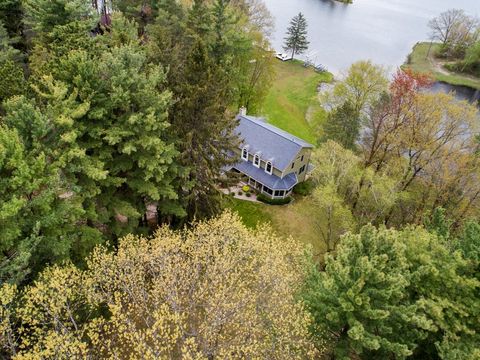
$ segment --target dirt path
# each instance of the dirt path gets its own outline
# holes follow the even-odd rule
[[[440,60],[434,57],[432,53],[428,57],[428,58],[433,67],[435,71],[443,75],[450,76],[461,76],[461,77],[469,79],[473,81],[478,81],[478,78],[474,76],[462,73],[448,71],[445,67],[446,64],[449,64],[449,62]]]

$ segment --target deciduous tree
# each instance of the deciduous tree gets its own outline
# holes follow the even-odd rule
[[[431,31],[430,36],[432,40],[440,41],[442,45],[442,54],[448,56],[463,57],[467,48],[477,41],[479,34],[478,30],[479,22],[477,18],[469,16],[461,9],[451,9],[442,13],[437,17],[432,19],[428,25]]]
[[[347,232],[355,229],[355,221],[349,207],[340,196],[334,183],[330,183],[325,185],[317,187],[311,196],[313,201],[315,221],[317,224],[317,230],[322,240],[327,246],[326,252],[334,251],[340,239],[340,236]]]
[[[226,213],[220,217],[177,232],[163,227],[151,238],[128,236],[121,240],[117,252],[98,247],[88,260],[88,269],[82,272],[72,266],[54,267],[45,271],[36,282],[19,294],[7,286],[1,287],[2,303],[0,325],[9,332],[11,320],[21,323],[21,337],[15,347],[19,357],[97,357],[144,358],[148,359],[169,358],[183,359],[218,358],[273,358],[277,359],[314,358],[318,353],[310,341],[308,329],[311,320],[296,295],[305,274],[306,259],[302,247],[293,240],[281,240],[272,235],[271,229],[247,230],[236,215]],[[13,307],[16,316],[3,312]],[[8,338],[0,338],[5,346]]]
[[[341,106],[348,101],[356,112],[359,113],[367,111],[380,97],[384,93],[388,90],[388,82],[386,70],[381,66],[375,65],[370,61],[360,61],[351,65],[344,79],[343,79],[336,84],[331,94],[327,94],[325,101],[333,107]]]

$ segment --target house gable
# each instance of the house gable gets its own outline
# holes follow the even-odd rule
[[[291,164],[296,159],[298,154],[305,148],[311,149],[313,146],[305,141],[286,132],[270,124],[266,123],[263,119],[245,115],[240,115],[236,118],[239,122],[237,129],[238,136],[243,140],[243,146],[248,150],[249,158],[252,157],[252,162],[254,157],[257,153],[263,163],[270,161],[274,169],[278,169],[281,174],[288,174],[288,168]]]

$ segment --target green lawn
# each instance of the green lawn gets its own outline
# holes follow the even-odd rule
[[[292,61],[284,62],[278,61],[275,66],[276,74],[275,80],[266,98],[261,115],[265,116],[270,123],[303,139],[313,144],[316,144],[317,136],[314,130],[324,118],[317,97],[317,87],[322,82],[332,82],[333,76],[329,73],[317,73],[311,68],[305,68],[300,61]],[[309,114],[309,119],[307,119],[307,111]]]
[[[465,74],[451,72],[442,67],[440,62],[435,58],[434,54],[437,53],[440,46],[439,44],[433,44],[429,52],[430,43],[423,43],[419,43],[415,45],[412,52],[409,56],[408,64],[403,65],[417,72],[431,73],[434,76],[435,80],[445,82],[454,85],[466,86],[477,89],[480,89],[480,79]]]
[[[227,208],[228,208],[238,213],[242,220],[245,225],[250,228],[255,228],[259,223],[272,223],[272,219],[268,208],[265,204],[231,198],[227,199]]]
[[[313,209],[313,204],[310,197],[302,197],[298,196],[291,204],[280,206],[276,206],[229,198],[227,205],[228,208],[238,213],[247,227],[254,228],[260,223],[269,223],[279,236],[291,237],[305,244],[311,245],[315,256],[321,261],[320,255],[324,253],[326,248],[316,229],[316,224],[312,215]]]

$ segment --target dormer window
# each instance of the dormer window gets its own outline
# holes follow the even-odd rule
[[[248,150],[245,146],[242,150],[242,156],[241,156],[243,160],[248,161]]]
[[[258,154],[255,154],[253,163],[255,167],[256,166],[258,169],[260,166],[260,158]]]
[[[268,161],[265,166],[265,172],[270,173],[268,174],[272,174],[273,169],[272,164],[270,161]]]

